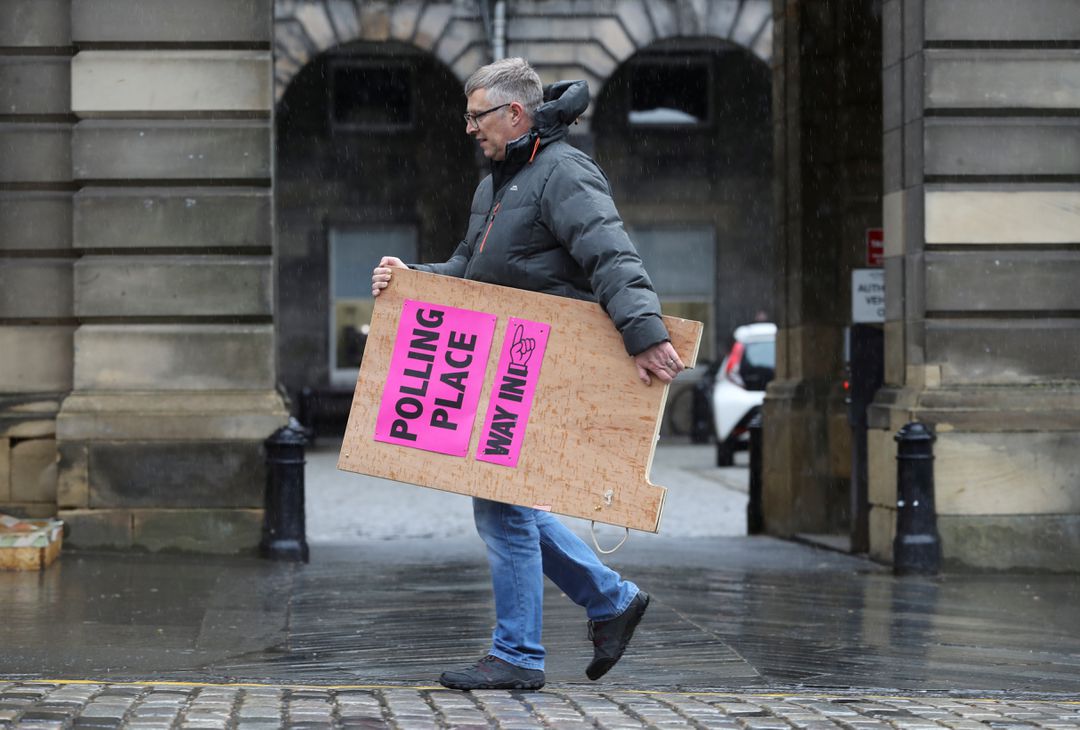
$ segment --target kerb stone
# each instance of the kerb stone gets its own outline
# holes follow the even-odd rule
[[[1027,515],[983,515],[939,516],[938,525],[946,569],[1035,570],[1046,570],[1074,572],[1080,570],[1080,515]]]
[[[151,550],[185,550],[203,553],[233,554],[253,551],[258,544],[261,536],[263,513],[261,509],[210,510],[206,509],[189,509],[185,510],[134,510],[133,515],[133,545]]]
[[[132,544],[132,516],[129,510],[94,510],[78,509],[70,510],[60,509],[57,516],[64,521],[68,528],[65,538],[65,547],[92,548],[130,548]]]

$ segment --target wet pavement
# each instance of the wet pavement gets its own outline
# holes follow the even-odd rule
[[[391,542],[313,550],[312,563],[301,566],[242,559],[157,555],[68,554],[43,574],[0,574],[6,612],[0,634],[0,677],[11,679],[85,679],[119,681],[274,682],[308,684],[432,684],[443,668],[466,663],[484,654],[493,619],[486,565],[472,541],[439,539],[416,551]],[[1017,692],[1029,696],[1076,693],[1080,685],[1080,585],[1075,577],[978,575],[899,579],[862,560],[767,538],[690,538],[653,546],[631,543],[610,562],[653,594],[653,602],[627,656],[599,687],[624,689],[790,691],[860,688],[866,690]],[[595,686],[582,676],[591,652],[581,611],[551,587],[545,601],[545,641],[549,684]]]
[[[737,472],[710,470],[703,452],[659,451],[654,480],[669,485],[673,505],[660,536],[635,534],[608,562],[651,593],[654,599],[623,662],[597,684],[583,677],[591,653],[582,612],[549,584],[544,608],[548,687],[541,693],[451,693],[434,688],[441,669],[471,662],[484,653],[493,622],[488,573],[479,539],[459,531],[469,500],[447,494],[459,516],[447,516],[450,502],[414,503],[402,526],[429,524],[423,539],[383,526],[384,536],[344,540],[357,525],[319,526],[319,509],[334,507],[361,523],[378,521],[374,495],[387,485],[367,485],[362,506],[328,490],[316,497],[315,526],[338,538],[314,543],[310,565],[188,555],[68,552],[44,573],[0,573],[0,727],[278,727],[563,727],[794,727],[1080,727],[1080,624],[1080,576],[976,574],[900,578],[864,559],[765,537],[739,537],[745,500]],[[701,530],[700,504],[727,515]],[[603,544],[619,536],[606,527]]]

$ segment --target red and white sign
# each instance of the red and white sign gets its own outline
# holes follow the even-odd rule
[[[879,267],[883,266],[884,251],[884,234],[882,228],[872,228],[866,230],[866,266],[871,267]]]

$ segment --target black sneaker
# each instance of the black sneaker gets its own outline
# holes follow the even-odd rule
[[[534,670],[518,667],[494,656],[488,655],[472,666],[459,670],[444,672],[440,677],[440,683],[447,688],[461,690],[500,689],[539,690],[545,685],[545,673],[541,670]]]
[[[594,656],[586,670],[586,674],[590,680],[597,680],[605,674],[619,661],[632,637],[635,629],[641,620],[649,604],[649,595],[640,590],[628,607],[619,615],[607,621],[589,621],[589,636],[594,646]]]

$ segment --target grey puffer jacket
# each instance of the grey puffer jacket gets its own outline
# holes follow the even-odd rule
[[[564,141],[570,125],[585,111],[590,97],[586,81],[562,81],[547,87],[530,132],[507,145],[506,160],[492,163],[492,173],[481,182],[474,195],[467,235],[446,263],[410,265],[419,270],[601,303],[623,337],[627,352],[634,356],[670,338],[660,316],[659,300],[613,202],[607,177],[591,158]]]

